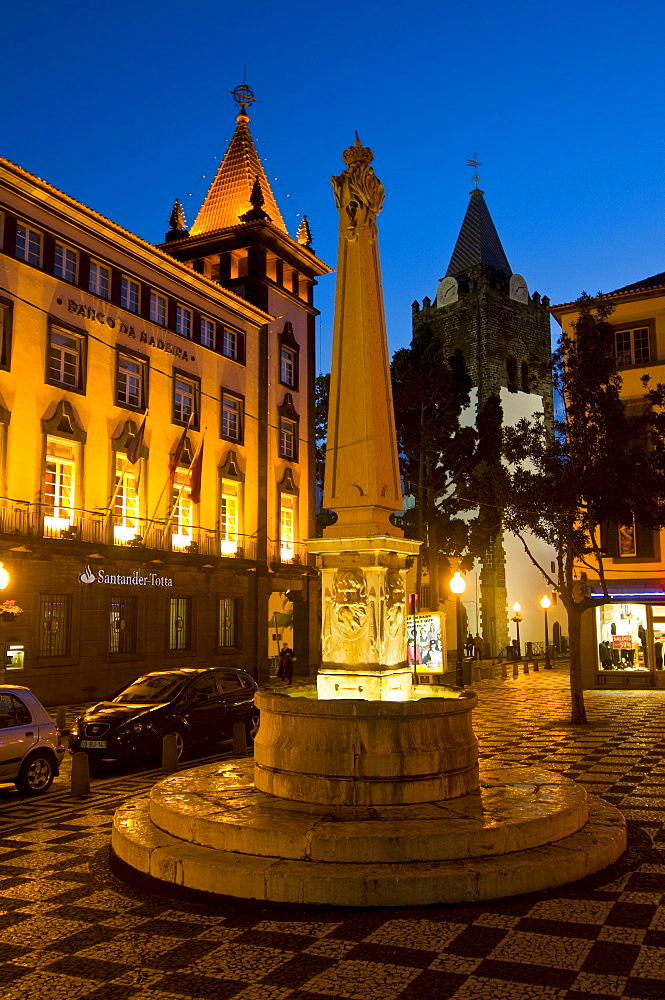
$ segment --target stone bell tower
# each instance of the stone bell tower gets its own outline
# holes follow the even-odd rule
[[[552,388],[550,379],[551,349],[548,298],[529,292],[526,279],[512,271],[481,190],[477,187],[470,192],[470,201],[445,275],[439,284],[435,301],[425,298],[421,307],[416,301],[413,306],[413,336],[426,325],[439,335],[448,356],[461,349],[473,386],[470,419],[473,423],[491,395],[498,397],[502,405],[505,425],[511,425],[535,412],[543,412],[547,423],[551,428],[553,416]],[[480,617],[483,640],[493,656],[497,654],[509,643],[505,547],[503,535],[498,532],[483,557],[480,579]]]

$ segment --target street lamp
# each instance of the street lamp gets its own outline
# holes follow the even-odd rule
[[[0,590],[4,590],[8,586],[10,578],[8,571],[4,567],[4,566],[0,561]]]
[[[544,612],[545,647],[545,669],[552,669],[550,658],[548,630],[548,610],[551,605],[551,599],[545,594],[540,601],[540,605]]]
[[[516,624],[516,647],[517,659],[521,659],[521,652],[520,637],[519,624],[523,619],[523,615],[521,615],[521,606],[519,602],[515,602],[512,607],[514,614],[513,618],[511,620]]]
[[[462,630],[461,609],[461,604],[460,600],[461,596],[466,590],[466,582],[459,572],[455,572],[449,583],[450,592],[455,596],[456,616],[457,650],[456,669],[456,686],[464,688],[463,661],[463,653],[464,639]]]

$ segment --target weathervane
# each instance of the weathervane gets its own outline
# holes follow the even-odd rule
[[[475,184],[475,188],[478,189],[479,187],[479,180],[480,180],[477,168],[483,164],[477,159],[478,154],[476,151],[471,159],[467,159],[467,166],[474,167],[474,174],[473,179]]]
[[[239,85],[231,92],[234,99],[241,109],[242,114],[246,112],[246,108],[252,104],[256,99],[251,89],[247,84],[244,83]]]

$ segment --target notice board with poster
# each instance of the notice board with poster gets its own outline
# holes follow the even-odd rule
[[[415,615],[407,615],[407,665],[414,666],[414,652],[417,672],[444,672],[444,664],[447,664],[447,655],[445,625],[445,616],[439,613],[424,613]]]

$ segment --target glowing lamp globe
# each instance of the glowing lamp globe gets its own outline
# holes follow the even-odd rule
[[[543,610],[549,609],[551,605],[551,599],[545,594],[540,601],[540,605]]]
[[[449,583],[449,587],[452,593],[456,595],[460,595],[464,593],[466,589],[466,582],[459,572],[455,572]]]
[[[0,563],[0,590],[4,590],[8,585],[10,578],[8,571],[4,567],[2,563]]]
[[[512,605],[512,609],[515,614],[519,614],[521,611],[521,605],[518,603],[520,602],[516,602]]]

